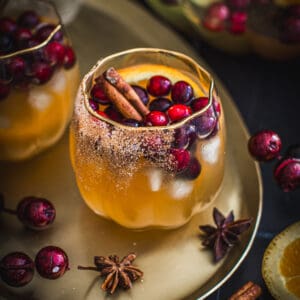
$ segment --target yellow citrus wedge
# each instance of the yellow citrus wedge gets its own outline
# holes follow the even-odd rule
[[[262,265],[262,274],[268,288],[273,297],[278,300],[295,300],[300,299],[300,222],[297,222],[287,228],[280,233],[271,241],[264,254]]]

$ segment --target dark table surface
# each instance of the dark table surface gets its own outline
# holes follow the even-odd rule
[[[300,143],[300,58],[292,61],[284,61],[280,62],[264,60],[255,55],[235,56],[225,53],[210,46],[204,41],[198,38],[188,38],[187,41],[208,64],[215,73],[221,80],[232,96],[235,103],[240,111],[251,134],[262,129],[271,129],[277,132],[281,137],[284,151],[290,144]],[[264,191],[263,202],[263,212],[259,230],[252,248],[246,259],[230,279],[216,292],[207,300],[226,299],[245,283],[250,280],[260,285],[263,289],[263,295],[259,298],[264,300],[273,299],[265,286],[261,273],[261,268],[263,253],[273,237],[290,224],[300,220],[300,191],[285,193],[278,188],[274,182],[272,174],[274,163],[261,164]],[[140,3],[155,15],[143,1]],[[166,26],[172,27],[165,22]]]

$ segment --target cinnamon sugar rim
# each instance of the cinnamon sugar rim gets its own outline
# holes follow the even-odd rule
[[[54,3],[50,1],[46,0],[34,0],[36,1],[52,7],[56,16],[58,20],[58,24],[56,26],[52,31],[48,37],[47,39],[35,46],[15,51],[11,53],[3,55],[0,55],[0,60],[3,60],[17,56],[32,52],[42,48],[47,45],[58,31],[62,29],[64,32],[64,34],[67,38],[67,44],[70,44],[70,40],[67,35],[66,31],[64,29],[60,15]],[[8,2],[8,0],[6,4],[5,2],[5,6]],[[1,7],[1,9],[5,9],[3,8]]]
[[[197,62],[186,55],[175,51],[166,50],[155,48],[135,48],[132,49],[116,53],[99,60],[92,68],[84,77],[80,86],[80,90],[83,95],[84,99],[84,103],[85,107],[90,114],[94,117],[98,119],[114,126],[129,130],[141,131],[144,130],[157,130],[176,129],[181,127],[190,121],[199,116],[205,112],[211,107],[213,99],[214,80],[208,71],[207,71],[196,63]],[[141,127],[132,127],[124,125],[120,123],[104,117],[98,114],[93,110],[89,104],[89,94],[92,84],[94,80],[94,75],[101,66],[111,60],[117,57],[124,55],[137,53],[147,53],[145,52],[154,53],[161,53],[165,55],[172,56],[180,59],[186,63],[186,64],[195,68],[203,75],[209,79],[209,96],[208,94],[209,102],[205,107],[186,118],[177,123],[165,126],[153,126],[149,127],[145,126]]]

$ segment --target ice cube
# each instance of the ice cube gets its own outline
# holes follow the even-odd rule
[[[159,191],[161,187],[162,183],[162,171],[158,169],[154,168],[152,168],[147,172],[148,174],[149,182],[151,190],[154,192]]]
[[[29,95],[28,100],[31,106],[40,111],[43,111],[47,109],[47,108],[50,104],[52,100],[52,98],[50,94],[46,92],[43,88],[39,87],[35,87],[31,89]]]
[[[218,158],[220,142],[220,138],[217,136],[215,137],[214,137],[204,143],[201,148],[201,155],[203,160],[210,164],[213,164],[217,162]]]
[[[3,116],[0,116],[0,128],[2,129],[6,129],[10,127],[11,126],[11,122],[10,121],[7,117]]]
[[[193,183],[190,182],[186,180],[179,179],[172,181],[170,184],[169,191],[173,199],[178,199],[178,200],[189,195],[192,192],[193,188]]]
[[[65,71],[62,69],[56,71],[51,79],[47,84],[50,89],[51,90],[57,93],[60,93],[64,91],[66,84],[66,80]]]

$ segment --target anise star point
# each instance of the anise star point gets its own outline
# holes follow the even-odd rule
[[[246,231],[250,227],[252,220],[252,218],[245,219],[234,221],[234,215],[232,210],[226,218],[216,207],[213,210],[213,217],[216,227],[209,225],[200,225],[199,228],[203,233],[202,238],[202,245],[208,248],[213,249],[214,255],[214,261],[219,262],[227,253],[231,247],[239,242],[239,235]]]
[[[78,269],[85,270],[93,270],[99,272],[101,277],[105,277],[105,278],[101,286],[102,289],[112,295],[119,286],[125,290],[132,288],[132,283],[143,276],[143,272],[132,264],[136,257],[136,253],[130,253],[124,257],[120,260],[119,256],[115,255],[106,256],[94,256],[94,263],[95,267],[86,267],[78,266]]]

